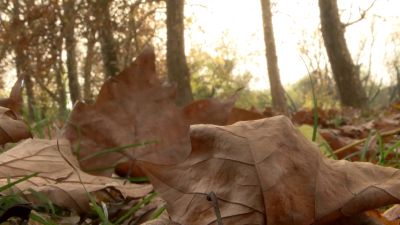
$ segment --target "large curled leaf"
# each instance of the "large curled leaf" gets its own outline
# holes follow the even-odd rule
[[[182,224],[200,225],[217,223],[213,207],[206,197],[209,192],[216,192],[224,224],[305,224],[320,224],[332,222],[339,218],[356,215],[366,210],[397,202],[400,198],[400,177],[398,169],[381,167],[368,163],[354,163],[346,161],[335,161],[322,156],[317,147],[296,130],[286,117],[280,117],[237,123],[230,126],[196,125],[191,127],[192,152],[187,159],[173,166],[163,166],[144,162],[139,163],[149,176],[155,188],[167,202],[167,209],[173,220]]]
[[[73,210],[79,213],[85,213],[89,212],[89,201],[87,192],[92,193],[96,191],[112,189],[118,191],[125,197],[140,198],[152,191],[151,185],[123,184],[123,181],[104,177],[93,176],[83,172],[78,167],[78,163],[75,157],[71,154],[70,145],[67,140],[49,140],[29,139],[0,155],[0,186],[6,185],[10,181],[14,181],[37,172],[39,174],[26,181],[17,184],[13,187],[14,191],[18,190],[25,194],[28,199],[35,200],[29,191],[31,189],[43,193],[54,203],[59,206]]]
[[[111,168],[122,158],[140,159],[163,164],[170,164],[178,162],[186,157],[190,149],[188,130],[190,125],[183,118],[183,113],[174,103],[175,88],[161,84],[156,75],[155,68],[155,56],[152,48],[146,48],[137,58],[134,63],[119,75],[109,80],[102,86],[98,98],[94,104],[77,103],[72,112],[67,125],[65,135],[73,144],[81,166],[85,170],[99,170],[106,167]],[[140,148],[128,148],[108,154],[104,154],[93,157],[89,156],[105,149],[128,146],[140,142],[152,141],[157,142]],[[102,172],[102,174],[111,174],[111,170]],[[174,154],[163,154],[167,152],[174,152]]]

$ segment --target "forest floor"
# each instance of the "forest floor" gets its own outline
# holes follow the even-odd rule
[[[394,103],[386,108],[377,110],[335,109],[325,110],[316,108],[294,112],[290,118],[279,115],[268,107],[262,112],[234,107],[239,92],[224,100],[214,98],[198,100],[183,107],[176,107],[174,99],[174,89],[159,82],[154,69],[154,53],[146,52],[137,58],[136,62],[115,78],[105,82],[95,104],[78,103],[74,107],[67,122],[54,121],[43,125],[25,123],[20,114],[22,105],[21,84],[18,80],[9,98],[0,100],[0,143],[4,146],[0,156],[0,223],[15,224],[199,224],[367,224],[399,224],[400,208],[394,204],[400,202],[399,162],[400,132],[400,103]],[[62,130],[54,129],[61,123]]]

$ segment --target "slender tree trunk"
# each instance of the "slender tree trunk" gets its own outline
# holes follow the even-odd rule
[[[26,73],[24,77],[24,79],[26,90],[29,117],[31,121],[35,121],[35,113],[36,113],[35,109],[36,104],[34,95],[33,84],[32,79],[30,74]]]
[[[262,12],[264,32],[264,38],[266,49],[266,56],[268,68],[268,75],[270,83],[271,92],[273,108],[286,115],[289,115],[288,107],[286,102],[285,93],[282,85],[280,79],[278,64],[273,28],[272,21],[272,14],[271,9],[270,0],[261,0]]]
[[[193,100],[192,92],[190,84],[190,76],[189,71],[186,60],[184,49],[184,0],[167,0],[167,22],[166,20],[167,28],[167,64],[169,80],[177,84],[177,96],[176,103],[179,105],[185,105]]]
[[[397,82],[396,86],[397,92],[396,90],[397,94],[397,98],[400,99],[400,66],[397,65],[397,63],[395,63],[394,66],[396,73]]]
[[[56,85],[57,99],[59,107],[59,116],[62,118],[66,118],[68,114],[67,109],[67,96],[65,86],[62,75],[64,74],[63,71],[62,54],[59,54],[59,58],[58,65],[55,65],[55,71]],[[61,47],[62,45],[62,40],[61,42]]]
[[[96,19],[96,25],[98,29],[101,48],[101,52],[103,60],[104,69],[106,78],[109,78],[118,74],[119,70],[118,65],[117,49],[116,42],[113,35],[113,30],[111,18],[109,8],[111,1],[109,0],[94,0],[93,5],[93,9],[94,15]]]
[[[63,70],[63,61],[62,57],[63,45],[64,38],[61,31],[61,35],[56,35],[62,28],[55,27],[54,34],[52,37],[54,40],[51,52],[51,55],[54,63],[53,65],[53,69],[56,83],[55,98],[58,104],[58,112],[59,118],[66,119],[68,115],[67,106],[67,95],[65,85],[63,78],[64,71]],[[58,13],[58,17],[62,20],[62,15]]]
[[[27,100],[28,112],[28,116],[30,121],[34,121],[35,119],[35,100],[33,88],[33,84],[31,78],[31,70],[29,69],[30,65],[28,63],[26,55],[25,56],[22,49],[21,49],[17,46],[15,46],[15,60],[17,75],[17,77],[23,77],[24,79],[24,84],[26,92]]]
[[[35,100],[33,88],[33,84],[31,78],[32,71],[28,59],[28,52],[27,48],[28,44],[28,39],[25,34],[25,29],[23,24],[20,18],[20,6],[18,0],[14,0],[13,3],[14,6],[13,11],[13,26],[12,26],[14,30],[15,40],[13,44],[15,54],[15,58],[16,70],[18,78],[22,77],[24,80],[27,98],[28,114],[29,120],[34,121],[35,119]]]
[[[70,98],[73,105],[77,101],[81,100],[81,96],[80,87],[78,79],[77,63],[76,56],[76,42],[74,34],[75,32],[75,15],[76,13],[74,8],[75,6],[75,0],[64,0],[63,4],[64,12],[64,31],[65,43],[67,55],[67,67],[68,81],[70,93]]]
[[[91,102],[93,99],[93,95],[91,89],[91,75],[92,67],[94,52],[95,39],[93,33],[90,31],[88,31],[87,44],[86,48],[87,48],[86,56],[84,64],[84,98],[85,102]]]
[[[333,73],[340,99],[342,105],[358,108],[362,108],[366,106],[367,100],[366,93],[362,86],[358,66],[354,65],[352,58],[347,46],[345,38],[345,26],[341,23],[337,4],[337,0],[319,0],[320,15],[321,23],[321,29],[324,42]]]

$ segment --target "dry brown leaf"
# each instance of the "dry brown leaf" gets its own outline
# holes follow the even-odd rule
[[[296,124],[304,124],[313,125],[314,123],[314,110],[312,109],[302,109],[298,111],[293,113],[292,117],[292,121]],[[325,111],[319,108],[317,109],[318,119],[318,125],[326,126],[327,122],[326,113]]]
[[[195,101],[189,104],[183,108],[183,112],[188,119],[190,124],[206,124],[225,125],[227,124],[229,116],[230,115],[238,96],[238,92],[233,95],[226,100],[222,100],[215,98],[203,99]]]
[[[175,88],[162,85],[156,76],[155,67],[155,57],[153,48],[146,48],[137,58],[134,63],[119,75],[109,80],[102,87],[95,104],[87,104],[79,102],[74,107],[67,125],[65,135],[73,144],[81,166],[82,170],[95,170],[113,167],[121,158],[140,159],[163,164],[172,164],[180,161],[185,158],[190,151],[189,136],[188,131],[189,125],[183,118],[183,113],[174,103]],[[122,151],[105,154],[83,160],[94,153],[104,149],[125,146],[146,141],[154,141],[158,143],[139,148],[128,148]],[[113,171],[102,171],[103,175],[110,175]],[[174,154],[163,154],[167,152],[174,152]]]
[[[0,145],[3,145],[10,142],[17,142],[20,140],[24,139],[29,138],[32,136],[27,125],[21,120],[18,120],[18,116],[11,110],[0,106]]]
[[[241,121],[255,120],[263,118],[266,118],[261,113],[254,111],[252,111],[236,107],[234,107],[231,111],[228,118],[227,123],[223,125],[227,125],[235,123]]]
[[[398,204],[397,204],[393,206],[387,210],[385,212],[383,215],[385,218],[391,221],[400,220],[400,205]]]
[[[195,101],[184,107],[183,111],[190,124],[206,124],[225,125],[234,123],[238,121],[242,121],[258,119],[263,118],[263,114],[255,112],[235,107],[234,108],[234,104],[237,98],[237,93],[226,100],[220,100],[215,98],[203,99]],[[119,163],[115,166],[115,173],[122,177],[140,177],[145,175],[137,165],[135,160],[128,161]]]
[[[0,99],[0,106],[3,107],[10,109],[19,117],[20,116],[20,112],[22,108],[22,94],[23,82],[23,78],[18,78],[13,87],[10,94],[9,98]]]
[[[334,223],[330,225],[398,225],[400,224],[396,221],[390,221],[385,218],[380,214],[378,210],[370,210],[351,217],[346,217],[334,222]]]
[[[205,197],[211,190],[217,195],[224,224],[325,224],[346,216],[356,215],[366,210],[398,202],[400,198],[400,175],[397,169],[377,166],[370,163],[354,163],[346,161],[337,161],[325,158],[316,146],[303,137],[286,117],[279,116],[267,119],[237,123],[233,125],[224,127],[209,125],[191,126],[192,152],[186,160],[174,166],[162,166],[143,162],[139,163],[149,176],[155,188],[168,203],[167,209],[172,219],[181,224],[201,225],[215,223],[216,219],[212,205]]]
[[[30,195],[28,190],[32,189],[43,193],[56,205],[81,213],[89,212],[89,201],[87,192],[91,193],[108,189],[113,190],[117,190],[125,197],[140,198],[152,191],[151,185],[123,184],[123,181],[105,177],[93,176],[83,172],[78,167],[78,163],[75,157],[71,154],[70,145],[67,140],[51,140],[29,139],[0,155],[0,186],[7,184],[9,179],[12,181],[17,180],[25,176],[38,172],[37,176],[18,184],[13,187],[17,190],[23,191],[29,200],[34,200],[33,196]]]
[[[141,225],[180,225],[178,224],[173,222],[166,218],[160,218],[162,219],[157,219],[146,222]]]

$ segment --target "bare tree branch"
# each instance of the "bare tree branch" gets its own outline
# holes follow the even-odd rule
[[[362,10],[360,8],[360,17],[357,19],[351,22],[343,23],[343,27],[345,28],[361,21],[366,17],[368,11],[373,7],[376,2],[376,0],[375,0],[369,5],[370,6],[366,8],[368,9]]]

